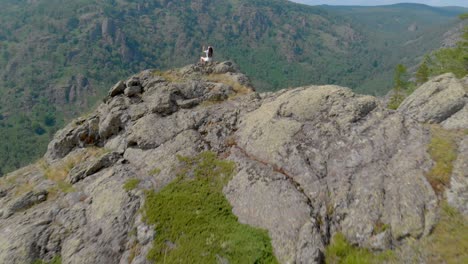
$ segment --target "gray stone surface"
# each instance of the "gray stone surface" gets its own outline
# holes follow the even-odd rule
[[[119,81],[110,89],[108,95],[111,97],[113,97],[120,94],[124,92],[125,88],[125,83],[123,81]]]
[[[14,214],[14,213],[25,210],[39,203],[44,202],[47,198],[47,194],[49,193],[45,190],[40,190],[42,191],[31,191],[24,194],[14,200],[5,207],[7,208],[2,208],[3,213],[2,216],[3,218],[7,218]]]
[[[462,80],[457,79],[452,73],[447,73],[433,78],[414,91],[410,96],[403,101],[397,110],[405,115],[413,118],[420,122],[429,123],[441,123],[445,121],[446,128],[468,128],[467,123],[468,116],[466,108],[468,103],[468,85]],[[459,125],[456,120],[465,124]],[[450,121],[451,117],[455,119]]]
[[[297,190],[293,183],[284,175],[261,163],[253,161],[248,157],[246,157],[239,149],[235,149],[229,158],[236,162],[238,170],[237,174],[225,188],[225,193],[233,208],[233,213],[239,217],[239,221],[254,226],[260,227],[268,230],[272,240],[276,255],[281,263],[293,263],[296,257],[297,239],[300,234],[301,228],[312,221],[311,216],[312,211],[308,203],[308,199],[304,194]],[[320,244],[320,240],[313,243],[304,243],[300,248],[302,255],[307,255],[304,250],[315,251],[310,246]]]
[[[142,88],[139,86],[132,86],[128,87],[124,90],[124,94],[129,97],[131,97],[141,93],[142,92]]]
[[[74,184],[93,174],[94,174],[102,169],[109,167],[113,165],[122,158],[122,154],[115,152],[105,154],[100,157],[94,162],[82,163],[81,166],[76,166],[72,169],[68,175],[68,183]]]
[[[342,232],[351,243],[375,250],[394,248],[407,241],[427,236],[437,221],[437,197],[424,176],[433,164],[426,150],[430,133],[417,121],[441,123],[445,126],[460,126],[465,120],[464,116],[466,80],[459,80],[450,75],[435,78],[426,84],[428,88],[404,103],[399,111],[388,111],[373,97],[354,94],[350,89],[337,86],[311,86],[262,94],[247,91],[237,94],[233,86],[251,87],[248,79],[230,62],[214,63],[191,65],[164,73],[148,70],[135,75],[113,87],[105,101],[90,115],[76,120],[57,133],[49,145],[43,165],[31,165],[8,176],[0,192],[0,263],[30,263],[38,258],[49,262],[55,255],[62,255],[62,263],[149,263],[146,258],[156,234],[153,228],[144,224],[141,213],[146,188],[158,191],[175,179],[179,162],[176,156],[193,156],[203,151],[210,150],[236,163],[236,174],[223,190],[240,222],[266,229],[271,237],[275,254],[281,263],[323,263],[325,247],[335,233]],[[448,195],[451,204],[462,211],[466,210],[466,138],[461,145]],[[75,161],[66,178],[46,179],[45,172],[48,164],[68,164],[64,161]],[[126,191],[122,186],[130,179],[140,179],[137,189]],[[138,96],[123,93],[124,87],[138,87]],[[46,200],[38,194],[42,190],[51,190]],[[64,192],[60,181],[66,181],[72,185]],[[88,153],[83,159],[75,159],[80,152]],[[217,259],[222,263],[227,261],[221,256]]]

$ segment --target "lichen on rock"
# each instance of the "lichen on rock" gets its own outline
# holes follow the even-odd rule
[[[463,120],[466,106],[466,85],[448,75],[433,80],[395,111],[386,110],[375,97],[354,94],[350,89],[337,86],[309,86],[269,93],[257,94],[233,62],[192,65],[164,72],[147,70],[119,82],[110,90],[103,103],[90,115],[77,119],[58,132],[49,145],[44,162],[50,166],[63,163],[68,167],[60,178],[74,187],[65,193],[37,167],[26,173],[16,172],[24,181],[0,185],[0,204],[3,209],[15,204],[28,204],[17,210],[9,210],[0,221],[0,262],[27,263],[38,259],[49,261],[60,254],[63,263],[149,263],[147,257],[159,232],[153,232],[158,219],[150,222],[144,222],[145,190],[151,190],[155,197],[168,186],[176,189],[181,174],[179,157],[194,157],[209,150],[218,158],[234,163],[237,169],[218,194],[226,197],[233,214],[241,223],[265,230],[271,239],[271,248],[280,263],[323,263],[325,249],[335,234],[341,234],[351,244],[374,250],[392,249],[429,235],[438,221],[438,197],[425,176],[433,164],[427,149],[430,138],[429,128],[417,121],[440,123],[445,126],[457,127],[455,120]],[[449,202],[462,210],[465,197],[464,159],[462,154],[456,162],[451,187],[448,191]],[[64,162],[80,151],[92,147],[104,150],[99,155],[87,156],[74,163]],[[41,191],[40,187],[45,190],[54,190],[54,195],[45,200],[24,198]],[[20,203],[15,196],[22,183],[24,201],[41,201]],[[169,251],[177,247],[176,241],[169,241],[164,245]],[[229,256],[216,255],[215,260],[224,264]],[[195,176],[195,171],[183,171],[188,179]],[[139,182],[127,189],[123,187],[130,181]],[[420,113],[421,109],[427,109],[428,113]],[[15,177],[7,176],[5,182]]]

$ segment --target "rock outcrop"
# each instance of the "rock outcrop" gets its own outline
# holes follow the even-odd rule
[[[461,80],[456,78],[453,73],[448,73],[433,78],[414,91],[414,93],[404,100],[398,109],[403,115],[409,116],[420,122],[441,124],[445,129],[468,129],[468,77]]]
[[[0,221],[0,263],[28,263],[37,259],[50,260],[56,255],[62,255],[62,263],[147,263],[146,256],[156,235],[152,227],[146,226],[141,215],[145,189],[159,190],[177,178],[178,156],[193,156],[207,149],[236,163],[236,173],[224,188],[224,192],[240,222],[268,230],[276,256],[281,263],[322,263],[325,247],[334,233],[341,232],[354,244],[376,250],[397,247],[408,239],[418,239],[429,234],[437,221],[437,197],[423,174],[433,165],[426,148],[430,139],[427,129],[408,115],[424,122],[442,122],[466,106],[466,92],[463,85],[450,77],[453,93],[450,103],[442,102],[439,111],[424,100],[437,92],[408,100],[400,111],[387,111],[375,97],[356,95],[349,89],[337,86],[310,86],[264,94],[255,93],[246,77],[231,62],[191,65],[178,70],[163,72],[147,70],[115,85],[94,113],[74,121],[56,134],[45,156],[45,165],[31,166],[7,176],[0,192],[0,204],[2,208],[22,203],[21,210],[7,210]],[[412,105],[420,101],[435,113],[430,115],[417,114]],[[466,160],[462,157],[457,166],[460,176],[453,181],[466,181]],[[130,179],[139,179],[135,190],[124,190],[123,185]],[[54,175],[61,166],[72,167],[61,177]],[[26,194],[18,198],[19,186],[32,186]],[[454,184],[453,193],[466,192]],[[68,189],[60,191],[59,184],[69,184]],[[436,91],[442,90],[433,80]],[[460,205],[467,200],[455,200]],[[40,194],[46,195],[47,200],[41,198]]]

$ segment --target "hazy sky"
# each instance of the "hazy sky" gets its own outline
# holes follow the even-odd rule
[[[468,0],[405,0],[396,1],[394,0],[327,0],[329,1],[321,0],[291,0],[292,2],[305,3],[313,5],[318,5],[322,4],[335,5],[383,5],[398,3],[404,2],[407,3],[420,3],[435,6],[461,6],[468,7]]]

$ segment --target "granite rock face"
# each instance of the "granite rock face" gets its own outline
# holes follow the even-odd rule
[[[403,115],[412,117],[420,122],[441,124],[446,129],[468,129],[468,77],[462,80],[457,79],[453,73],[448,73],[433,78],[414,91],[411,95],[402,102],[398,109]]]
[[[224,192],[240,222],[268,230],[276,256],[281,263],[323,263],[324,249],[334,234],[340,231],[354,244],[376,250],[398,247],[408,239],[417,239],[427,236],[437,221],[437,197],[423,174],[433,165],[426,148],[431,136],[426,128],[414,119],[426,122],[443,122],[445,117],[453,116],[465,106],[460,100],[446,101],[431,115],[418,114],[411,105],[417,102],[424,107],[430,103],[418,98],[411,99],[398,111],[386,110],[375,97],[354,94],[350,89],[337,86],[310,86],[264,94],[255,93],[248,80],[233,62],[189,66],[164,73],[148,70],[117,83],[96,111],[84,118],[77,119],[56,134],[50,144],[42,165],[33,165],[8,175],[0,188],[0,207],[10,209],[0,212],[0,263],[28,263],[40,258],[47,261],[60,254],[63,263],[148,263],[146,256],[156,235],[151,227],[144,224],[140,209],[144,202],[144,190],[151,189],[158,191],[176,178],[179,164],[176,155],[191,156],[209,150],[236,163],[236,173],[224,188]],[[452,184],[453,203],[466,206],[466,188]],[[456,166],[459,175],[453,181],[466,183],[466,159],[461,156]],[[447,83],[455,87],[453,93],[461,94],[464,86],[448,75]],[[122,187],[129,179],[139,179],[137,189],[127,191]]]

